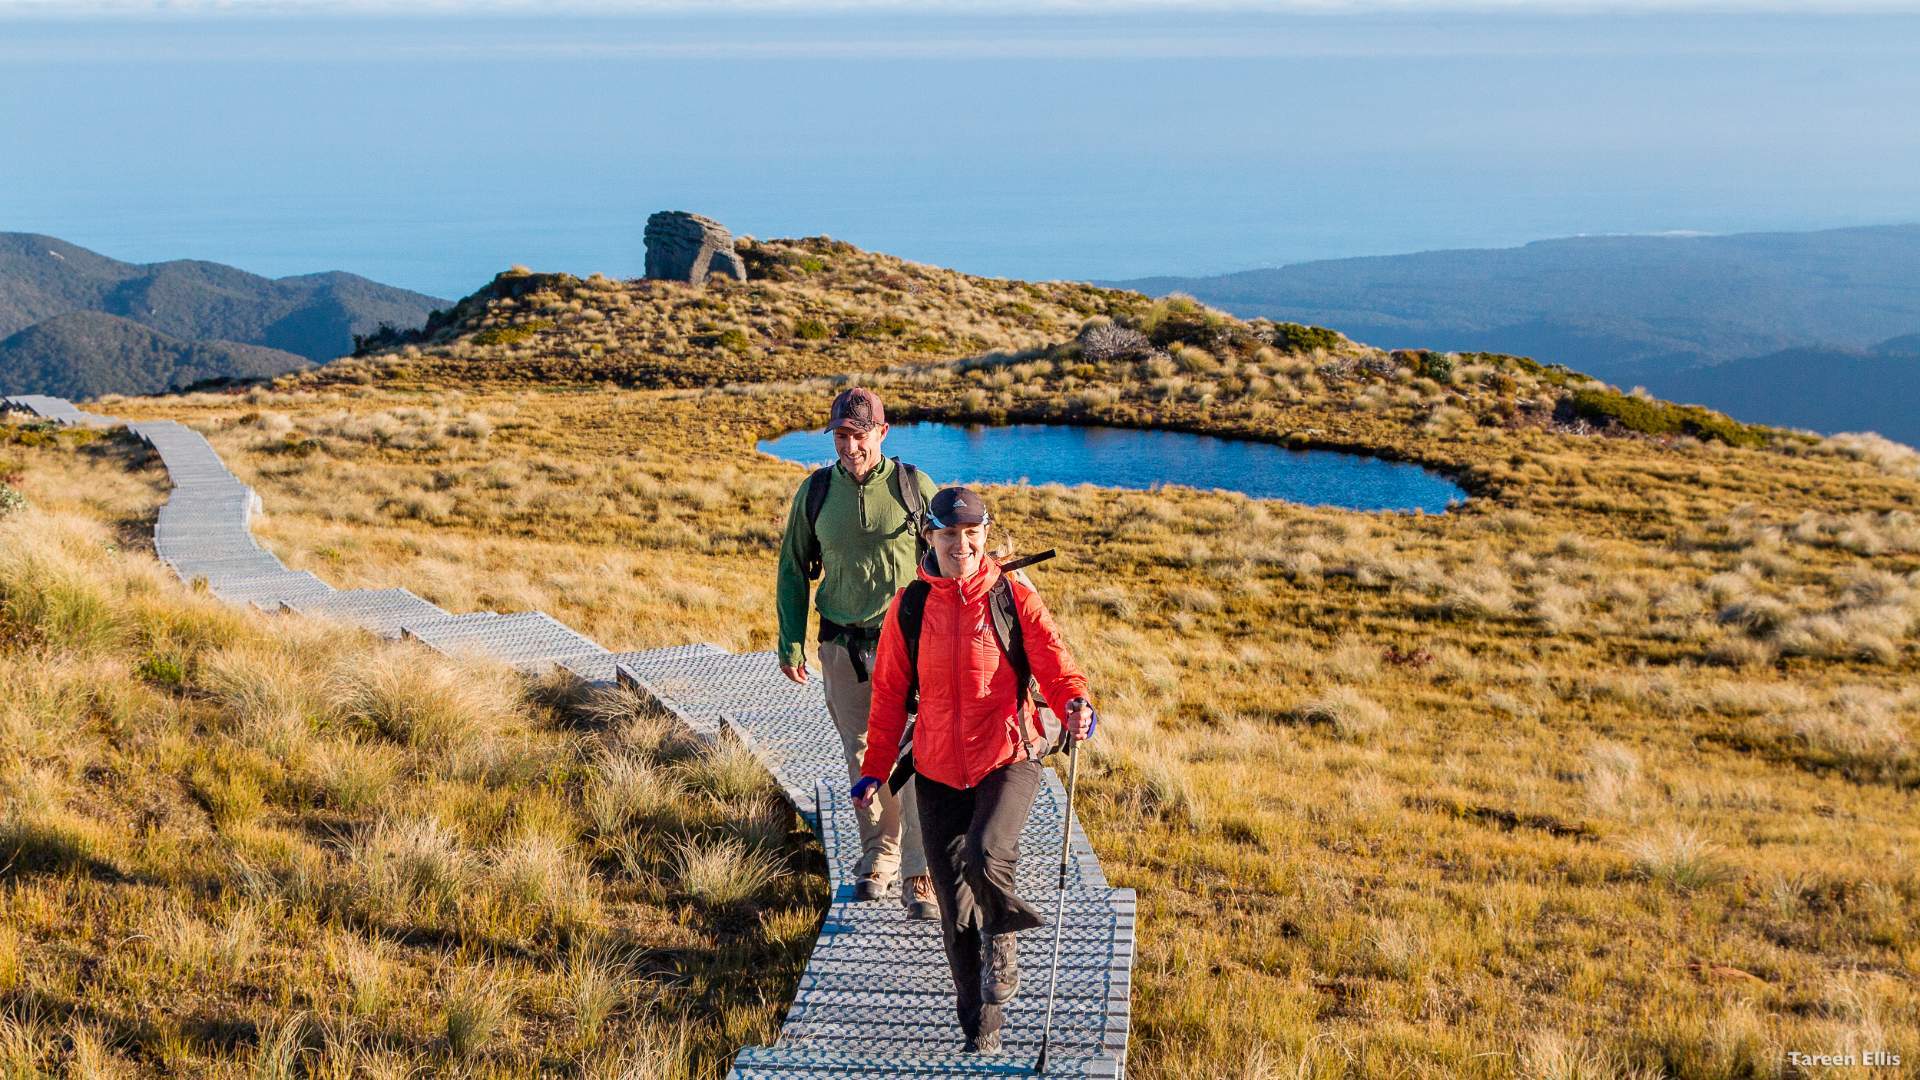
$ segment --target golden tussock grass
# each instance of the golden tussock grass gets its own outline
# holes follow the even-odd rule
[[[120,548],[100,515],[32,507],[0,519],[0,1070],[10,1075],[412,1075],[461,1069],[477,1074],[718,1076],[741,1038],[769,1038],[802,954],[758,932],[764,917],[812,927],[823,890],[817,856],[790,818],[769,828],[764,790],[738,783],[737,754],[664,737],[665,722],[624,701],[572,707],[579,690],[530,682],[498,667],[455,661],[322,622],[247,613],[183,589],[149,558]],[[754,821],[766,840],[736,866],[722,906],[688,895],[653,862],[637,868],[618,854],[642,832],[651,845],[698,845]],[[90,468],[61,447],[39,447],[33,483]],[[728,778],[689,794],[680,773]],[[621,785],[617,812],[604,809],[608,784]],[[625,771],[598,768],[617,753]]]
[[[1147,425],[1383,454],[1448,470],[1476,497],[1444,516],[1359,513],[1182,490],[993,487],[988,500],[1021,549],[1058,546],[1067,557],[1034,572],[1094,683],[1105,721],[1082,766],[1083,813],[1111,878],[1142,896],[1131,1071],[1138,1076],[1785,1076],[1785,1049],[1883,1044],[1917,1061],[1920,740],[1920,555],[1910,537],[1920,492],[1913,456],[1890,443],[1740,429],[1737,440],[1600,430],[1563,410],[1583,376],[1508,359],[1394,354],[1173,302],[1115,295],[1101,314],[1148,345],[1044,328],[961,362],[883,342],[826,356],[755,340],[749,366],[688,362],[668,389],[618,388],[529,366],[530,389],[504,358],[456,339],[372,358],[369,382],[309,377],[244,394],[120,401],[108,411],[192,422],[268,501],[262,535],[285,559],[342,585],[407,585],[452,608],[544,609],[615,649],[709,640],[737,650],[772,646],[773,549],[801,469],[756,454],[755,438],[819,425],[832,392],[857,374],[901,418]],[[689,762],[658,721],[609,699],[580,766],[575,853],[609,878],[636,882],[710,859],[735,883],[764,793],[722,758]],[[693,318],[676,305],[720,304],[739,322],[753,286],[670,293],[603,284],[572,294],[605,322],[554,313],[541,350],[575,352],[607,323]],[[45,499],[80,455],[42,447],[28,460],[30,493]],[[804,955],[806,918],[766,908],[760,939]],[[344,728],[408,761],[434,751],[367,724]],[[635,824],[702,806],[712,830],[664,834]],[[975,298],[954,301],[936,332],[957,343]],[[102,829],[66,822],[75,851],[110,844]],[[229,782],[236,821],[272,821]],[[449,433],[471,415],[489,420],[484,438]]]

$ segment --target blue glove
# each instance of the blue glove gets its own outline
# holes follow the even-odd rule
[[[1067,703],[1067,711],[1071,712],[1076,705],[1085,706],[1088,716],[1088,726],[1086,734],[1080,741],[1091,739],[1097,729],[1098,719],[1098,713],[1084,697],[1076,697]]]
[[[881,781],[875,778],[864,776],[853,784],[851,791],[852,798],[857,801],[867,796],[880,786]]]

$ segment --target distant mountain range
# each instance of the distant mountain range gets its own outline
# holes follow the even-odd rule
[[[1920,224],[1793,233],[1588,237],[1542,241],[1511,249],[1461,250],[1313,262],[1206,277],[1158,277],[1105,283],[1159,295],[1178,291],[1234,313],[1329,326],[1375,346],[1508,352],[1561,363],[1621,385],[1643,385],[1663,397],[1709,405],[1743,419],[1824,430],[1869,430],[1920,445],[1920,352],[1911,341],[1920,333]]]
[[[418,326],[447,301],[338,272],[271,279],[216,263],[184,260],[142,265],[122,262],[49,236],[0,232],[0,393],[48,393],[77,398],[109,393],[152,393],[183,387],[205,379],[270,376],[349,354],[354,335],[370,333],[386,322],[405,329]]]

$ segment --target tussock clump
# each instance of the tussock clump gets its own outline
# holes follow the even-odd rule
[[[365,911],[376,917],[423,917],[443,920],[456,910],[474,872],[474,857],[460,843],[454,833],[432,820],[418,818],[405,820],[382,820],[351,850],[350,861],[356,869]]]
[[[1638,755],[1626,747],[1611,743],[1598,743],[1586,752],[1587,770],[1584,779],[1587,805],[1596,814],[1633,816],[1637,808],[1641,776],[1641,765]]]
[[[1509,617],[1513,614],[1518,604],[1511,580],[1501,568],[1491,565],[1479,565],[1462,568],[1445,574],[1436,574],[1425,585],[1437,595],[1420,609],[1424,615],[1445,619],[1473,619]],[[1407,572],[1418,573],[1420,568],[1408,567]]]
[[[1722,607],[1715,617],[1721,625],[1735,627],[1755,637],[1769,636],[1786,624],[1792,617],[1793,611],[1787,604],[1773,597],[1757,596],[1733,601]]]
[[[411,746],[445,752],[472,745],[519,723],[524,717],[519,701],[520,691],[510,671],[499,665],[477,664],[465,669],[444,664],[421,665],[417,652],[403,644],[385,648],[333,672],[331,694],[338,721]]]
[[[1721,884],[1735,876],[1735,869],[1724,860],[1721,848],[1691,829],[1675,827],[1664,832],[1639,838],[1628,843],[1627,849],[1636,871],[1645,877],[1682,891],[1693,891]]]
[[[1808,764],[1837,768],[1855,780],[1903,783],[1920,780],[1920,749],[1908,727],[1920,718],[1920,696],[1910,691],[1903,695],[1894,695],[1868,686],[1843,687],[1823,700],[1795,707],[1774,715],[1772,721],[1795,741],[1797,754],[1803,754]]]
[[[1349,687],[1337,687],[1307,702],[1296,711],[1302,722],[1329,727],[1341,740],[1364,741],[1383,731],[1391,719],[1386,709],[1356,689]]]
[[[678,767],[686,785],[691,790],[705,792],[724,802],[743,801],[768,793],[773,785],[766,766],[747,746],[729,738],[718,743],[710,751]]]
[[[1078,601],[1080,605],[1100,611],[1110,618],[1123,621],[1130,621],[1139,613],[1139,606],[1137,598],[1133,591],[1117,586],[1107,585],[1088,589],[1079,596]]]
[[[1199,614],[1214,614],[1220,612],[1225,606],[1224,602],[1216,592],[1203,586],[1188,585],[1177,587],[1169,593],[1169,599],[1176,608]]]
[[[266,1028],[261,1033],[251,1071],[252,1080],[295,1080],[302,1075],[301,1062],[310,1055],[305,1044],[309,1027],[298,1018],[288,1018]]]
[[[1122,746],[1100,747],[1098,742],[1089,745],[1098,751],[1104,766],[1111,769],[1122,800],[1130,813],[1153,817],[1195,828],[1204,827],[1210,818],[1192,777],[1169,746],[1135,738]]]
[[[596,892],[587,869],[576,861],[567,846],[551,837],[535,834],[516,839],[495,854],[488,881],[496,897],[503,903],[511,916],[518,918],[530,917],[543,924],[569,928],[589,922],[597,913]]]
[[[1585,620],[1585,598],[1581,591],[1566,585],[1550,584],[1540,590],[1536,596],[1525,605],[1530,618],[1551,633],[1565,633],[1582,626]]]
[[[470,972],[460,977],[448,994],[444,1013],[443,1032],[449,1052],[456,1061],[468,1061],[480,1056],[500,1034],[512,1012],[512,990],[498,980],[481,972]]]
[[[1842,433],[1823,439],[1817,446],[1817,452],[1864,462],[1884,472],[1898,476],[1920,478],[1920,451],[1873,433]]]
[[[614,836],[633,823],[647,819],[675,805],[684,792],[673,776],[632,752],[606,750],[594,759],[595,767],[583,794],[583,802],[589,820],[598,834],[604,837]]]
[[[631,964],[615,950],[603,945],[577,945],[568,956],[566,967],[567,1001],[582,1037],[590,1044],[597,1043],[608,1017],[625,1000],[627,983],[632,979]]]
[[[1573,1037],[1555,1032],[1537,1032],[1526,1037],[1518,1052],[1519,1075],[1532,1080],[1661,1080],[1667,1075],[1657,1062],[1633,1062],[1603,1043],[1597,1043],[1589,1037]]]
[[[1819,615],[1798,617],[1778,627],[1772,638],[1781,654],[1792,656],[1810,656],[1891,665],[1899,659],[1900,651],[1894,636],[1904,634],[1911,618],[1903,613],[1889,619],[1864,610],[1839,615]]]
[[[724,908],[744,903],[787,873],[769,855],[749,848],[738,840],[727,839],[705,842],[690,839],[678,845],[672,858],[674,887],[682,893],[700,903],[711,907]]]

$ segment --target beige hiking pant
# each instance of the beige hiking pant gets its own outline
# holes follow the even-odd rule
[[[863,852],[855,873],[859,876],[877,872],[885,878],[919,876],[928,873],[911,783],[905,786],[897,798],[883,781],[867,808],[855,807]],[[838,641],[820,642],[818,649],[828,709],[841,739],[848,764],[848,786],[860,779],[862,762],[867,745],[871,683],[857,679],[849,651]]]

